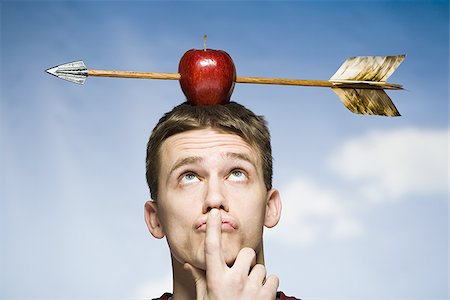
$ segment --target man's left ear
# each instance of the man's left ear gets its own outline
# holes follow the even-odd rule
[[[280,221],[282,207],[280,195],[279,191],[275,189],[272,189],[267,192],[266,205],[266,210],[264,224],[266,227],[271,228],[275,226]]]

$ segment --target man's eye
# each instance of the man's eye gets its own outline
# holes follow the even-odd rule
[[[187,173],[183,175],[182,176],[180,182],[182,184],[187,184],[200,181],[196,174],[192,173]]]
[[[247,175],[242,171],[240,170],[233,170],[230,174],[228,178],[229,180],[239,182],[241,181],[245,181],[247,179]]]

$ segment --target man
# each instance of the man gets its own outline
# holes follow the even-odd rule
[[[264,264],[263,241],[263,226],[271,228],[279,222],[281,211],[280,193],[272,187],[272,158],[269,132],[264,119],[237,103],[231,102],[225,105],[205,106],[195,106],[185,103],[178,106],[161,118],[152,133],[147,146],[146,174],[152,200],[145,203],[145,220],[151,234],[157,238],[166,237],[171,254],[173,278],[173,294],[165,293],[160,299],[184,300],[189,299],[294,299],[276,291],[280,282],[276,276],[267,276]]]

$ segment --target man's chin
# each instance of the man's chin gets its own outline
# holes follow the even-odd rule
[[[224,258],[225,262],[228,267],[232,267],[234,264],[236,260],[238,252],[234,253],[224,253]],[[199,269],[206,270],[206,262],[204,257],[202,254],[202,257],[198,259],[198,260],[194,262],[190,262],[192,265]]]

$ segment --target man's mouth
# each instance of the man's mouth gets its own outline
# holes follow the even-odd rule
[[[222,231],[229,232],[237,229],[237,223],[230,219],[223,219],[222,222]],[[207,221],[205,220],[201,220],[196,223],[196,230],[204,232],[206,232],[206,225]]]

